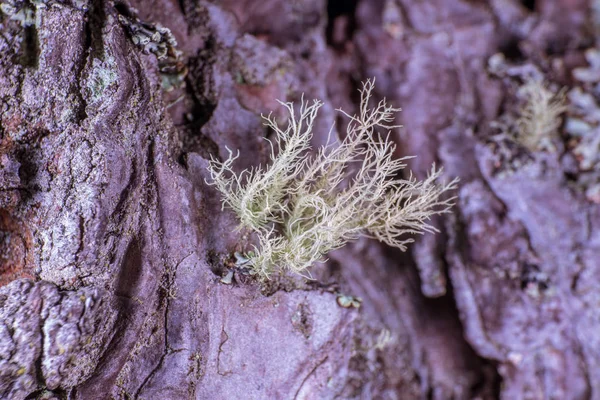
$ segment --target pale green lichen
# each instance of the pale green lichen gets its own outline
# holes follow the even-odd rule
[[[526,149],[531,153],[545,151],[551,152],[556,150],[561,141],[560,130],[562,123],[562,117],[566,110],[565,90],[546,80],[543,73],[536,65],[529,63],[515,65],[507,60],[503,54],[498,53],[488,59],[488,72],[502,79],[509,94],[513,94],[512,101],[508,102],[504,113],[495,121],[490,126],[499,132],[492,137],[492,141],[498,144],[503,158],[510,159],[510,168],[520,168],[523,161],[513,155],[517,154],[511,148],[515,143]]]
[[[502,54],[496,54],[489,59],[488,70],[509,84],[509,89],[520,86],[517,91],[517,101],[521,102],[516,111],[510,110],[492,125],[501,132],[493,138],[498,142],[504,139],[519,143],[531,151],[550,150],[556,149],[554,144],[564,142],[567,152],[574,157],[564,159],[573,177],[573,185],[584,193],[589,201],[600,203],[600,105],[597,100],[600,95],[600,49],[595,47],[586,50],[584,54],[587,65],[572,69],[573,84],[564,97],[565,89],[559,90],[544,80],[544,75],[536,65],[529,63],[518,65],[510,64]],[[595,9],[595,17],[597,21],[600,1],[594,1]],[[504,159],[510,158],[510,151],[502,151]]]
[[[86,84],[87,89],[89,90],[92,101],[96,101],[102,98],[104,91],[112,85],[117,84],[118,80],[117,66],[115,60],[111,55],[103,61],[99,59],[95,58],[92,63],[92,69]]]
[[[288,126],[282,129],[271,116],[265,118],[266,123],[276,134],[275,144],[271,143],[271,164],[244,171],[237,175],[231,167],[236,158],[231,151],[228,158],[222,162],[213,158],[209,165],[212,182],[223,195],[223,204],[233,209],[239,217],[242,227],[254,231],[259,244],[247,262],[263,279],[281,268],[305,275],[310,265],[324,260],[325,254],[360,236],[372,237],[403,250],[413,239],[405,235],[437,231],[428,221],[432,215],[448,212],[453,199],[444,199],[441,195],[455,187],[456,180],[446,185],[435,184],[442,171],[433,167],[428,178],[421,181],[410,175],[408,179],[399,178],[400,171],[406,167],[405,158],[397,159],[393,157],[395,146],[392,142],[375,134],[378,127],[391,131],[397,109],[388,106],[384,99],[372,110],[368,105],[374,82],[367,81],[361,92],[362,98],[359,116],[344,114],[350,119],[345,138],[335,146],[331,144],[321,148],[314,157],[308,156],[316,115],[322,103],[316,100],[311,103],[302,101],[297,115],[292,103],[283,103],[290,115]]]
[[[556,93],[551,90],[548,84],[542,81],[531,80],[526,82],[519,90],[518,95],[523,99],[524,104],[520,111],[520,115],[516,121],[517,131],[517,141],[527,148],[531,151],[548,150],[555,150],[553,142],[559,139],[558,130],[562,122],[561,116],[566,110],[563,91]]]

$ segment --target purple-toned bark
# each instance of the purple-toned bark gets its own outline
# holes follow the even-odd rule
[[[513,143],[502,148],[491,123],[514,108],[513,80],[490,73],[487,60],[502,51],[510,64],[536,66],[550,82],[573,87],[572,69],[587,66],[583,51],[594,46],[594,12],[586,0],[536,0],[533,11],[515,0],[350,0],[224,0],[136,0],[128,4],[97,0],[0,1],[0,319],[0,397],[10,399],[238,399],[542,399],[583,399],[600,397],[600,210],[578,187],[576,160],[566,137],[557,150],[530,154]],[[359,82],[375,76],[377,96],[403,109],[399,118],[404,127],[392,134],[399,145],[398,156],[417,155],[409,164],[416,175],[423,178],[433,162],[444,167],[446,178],[461,177],[454,213],[435,220],[442,233],[420,237],[405,254],[371,240],[360,240],[330,254],[328,263],[313,268],[314,281],[278,275],[264,285],[236,269],[231,285],[220,281],[233,266],[232,253],[249,249],[232,211],[222,209],[218,192],[206,183],[209,156],[226,157],[228,148],[240,149],[239,170],[267,161],[270,151],[260,113],[281,112],[275,100],[298,101],[302,95],[326,102],[316,124],[314,146],[325,143],[338,106],[351,113],[355,109]],[[339,295],[362,297],[361,308],[341,308],[336,300]]]

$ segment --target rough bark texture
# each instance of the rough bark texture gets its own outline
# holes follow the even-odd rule
[[[223,0],[134,0],[129,4],[100,0],[0,0],[0,257],[0,398],[145,399],[600,399],[600,208],[580,186],[578,161],[565,137],[554,151],[531,154],[517,146],[499,146],[490,123],[509,113],[515,98],[513,78],[488,72],[488,58],[501,51],[513,66],[533,65],[555,84],[573,87],[572,69],[587,66],[583,51],[596,44],[593,5],[583,0],[431,0]],[[242,242],[233,213],[221,209],[218,193],[205,183],[208,156],[226,157],[226,147],[240,150],[239,169],[266,162],[269,149],[259,114],[278,108],[275,99],[320,98],[326,103],[318,122],[314,145],[324,143],[337,107],[353,111],[359,82],[376,76],[377,95],[404,109],[399,118],[405,127],[394,133],[401,155],[418,155],[409,166],[422,177],[434,162],[445,167],[446,176],[462,178],[454,213],[436,221],[442,233],[422,236],[406,254],[363,239],[331,254],[328,264],[314,267],[314,282],[295,277],[276,277],[265,285],[237,271],[230,286],[221,282]],[[339,307],[336,294],[362,297],[361,309]],[[169,28],[178,43],[176,51],[168,33],[159,26]]]

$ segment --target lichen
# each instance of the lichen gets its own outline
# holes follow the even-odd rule
[[[92,60],[92,68],[86,83],[86,86],[89,91],[91,100],[93,101],[97,101],[101,99],[106,89],[113,85],[118,84],[119,77],[118,77],[116,61],[113,57],[109,56],[104,61],[96,58]]]
[[[23,0],[5,0],[0,3],[0,11],[12,20],[17,21],[24,27],[32,26],[36,24],[36,6],[46,7],[44,3],[39,1],[37,2],[31,2]]]
[[[498,53],[488,59],[488,71],[502,80],[509,94],[514,100],[500,117],[491,126],[499,131],[494,140],[505,140],[512,141],[531,152],[544,151],[556,151],[556,145],[561,141],[559,129],[562,123],[562,115],[566,110],[564,95],[564,91],[559,89],[557,85],[547,81],[538,67],[533,64],[511,65],[505,58],[503,54]]]
[[[572,76],[579,82],[579,86],[574,87],[568,92],[567,97],[569,102],[565,130],[569,136],[568,148],[576,158],[578,170],[577,179],[577,185],[583,189],[588,200],[600,204],[600,105],[598,101],[600,97],[600,51],[595,48],[587,49],[585,54],[588,66],[575,69]]]
[[[237,39],[234,46],[231,51],[230,68],[231,72],[235,76],[237,83],[242,84],[258,86],[266,86],[278,73],[283,74],[286,70],[291,68],[291,61],[286,52],[268,44],[252,35],[246,34]]]
[[[516,121],[516,140],[521,144],[531,151],[538,151],[542,150],[555,151],[556,149],[554,143],[560,140],[558,129],[562,123],[561,116],[566,109],[564,102],[564,97],[562,91],[556,92],[552,90],[548,84],[542,81],[528,81],[519,89],[518,94],[524,103],[519,112],[519,115]]]
[[[168,91],[183,87],[185,78],[188,72],[187,67],[183,60],[183,53],[177,49],[177,42],[173,34],[169,29],[158,24],[154,24],[142,21],[136,16],[135,10],[131,9],[128,15],[119,14],[118,18],[120,23],[125,27],[129,34],[133,43],[145,54],[152,54],[157,57],[162,82],[161,82],[163,90]]]
[[[302,101],[298,115],[292,103],[283,103],[290,115],[287,127],[283,128],[270,116],[265,118],[266,124],[278,135],[271,148],[271,164],[237,173],[231,168],[237,157],[231,151],[228,159],[222,162],[213,157],[209,165],[212,181],[223,197],[223,205],[235,210],[242,227],[253,232],[259,244],[248,263],[261,278],[268,278],[271,273],[288,269],[298,274],[308,274],[308,269],[315,263],[323,261],[326,253],[362,236],[371,237],[404,251],[413,240],[409,235],[438,231],[429,221],[433,215],[448,212],[453,200],[442,197],[444,193],[455,188],[456,180],[446,185],[439,185],[435,182],[442,172],[433,166],[430,175],[425,180],[419,180],[411,175],[406,179],[400,178],[400,171],[406,167],[405,158],[394,158],[395,145],[385,137],[378,136],[377,129],[392,130],[397,110],[382,100],[374,108],[368,108],[374,82],[367,81],[361,91],[360,113],[353,116],[343,113],[350,120],[345,138],[338,143],[321,147],[314,157],[308,157],[315,119],[322,103],[316,100],[311,103]]]
[[[498,147],[504,159],[515,160],[515,152],[510,150],[507,139],[520,143],[530,150],[554,150],[553,143],[559,143],[574,160],[570,169],[574,187],[585,194],[589,201],[600,204],[600,48],[589,48],[584,54],[588,65],[572,69],[575,85],[568,90],[563,98],[562,94],[565,90],[559,91],[555,86],[539,83],[544,81],[544,75],[539,67],[532,63],[514,64],[507,61],[501,53],[491,57],[488,62],[488,71],[502,79],[510,93],[511,89],[521,101],[530,99],[531,103],[525,106],[526,113],[525,118],[519,116],[518,107],[510,108],[491,125],[500,132],[491,139],[496,143],[500,143]],[[543,126],[538,132],[549,132],[544,135],[523,136],[528,131],[527,126]],[[564,113],[564,125],[557,117]],[[543,118],[535,118],[537,114],[546,116]],[[528,121],[534,124],[523,123]]]

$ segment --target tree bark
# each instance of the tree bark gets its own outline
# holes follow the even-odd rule
[[[501,51],[512,65],[536,65],[546,78],[564,86],[575,86],[571,71],[586,64],[583,50],[594,45],[592,4],[582,0],[513,1],[317,0],[292,1],[274,0],[132,0],[129,4],[100,0],[0,0],[0,317],[0,397],[10,399],[422,399],[543,399],[588,399],[600,397],[599,284],[599,207],[577,187],[576,158],[567,146],[521,158],[515,149],[509,161],[502,157],[491,127],[515,102],[511,77],[495,77],[487,68],[490,57]],[[328,262],[312,269],[313,280],[279,275],[264,284],[232,266],[233,253],[247,249],[233,212],[222,208],[218,192],[206,182],[209,157],[226,157],[228,149],[240,149],[239,170],[268,162],[269,148],[260,114],[281,110],[275,100],[298,101],[302,95],[325,101],[315,129],[314,146],[325,143],[338,108],[355,111],[359,82],[375,76],[377,96],[404,110],[398,118],[404,127],[392,133],[400,155],[416,155],[409,168],[423,178],[433,162],[444,167],[446,178],[461,177],[454,212],[435,221],[442,233],[420,237],[406,254],[364,238],[330,254]],[[335,300],[340,294],[362,298],[361,308],[342,308]],[[236,271],[230,285],[221,280],[230,270]],[[339,119],[334,131],[343,132],[344,120]]]

